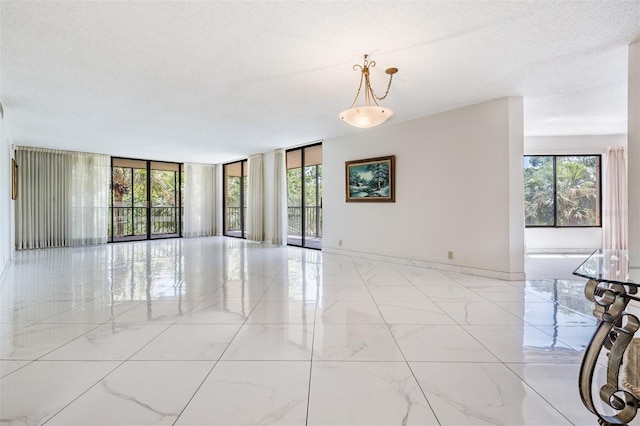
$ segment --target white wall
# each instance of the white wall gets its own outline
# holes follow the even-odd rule
[[[362,255],[389,256],[431,266],[508,279],[523,279],[524,225],[522,178],[523,135],[522,130],[522,100],[518,98],[504,98],[419,119],[365,131],[323,142],[324,204],[323,250],[331,252],[357,252]],[[396,155],[396,203],[345,203],[345,161],[376,157]],[[453,251],[454,260],[448,260],[448,251]]]
[[[526,228],[525,233],[525,244],[527,252],[582,252],[600,248],[602,244],[602,228]],[[600,135],[596,136],[530,136],[524,138],[524,155],[556,155],[579,154],[605,154],[607,146],[627,146],[627,135]]]
[[[14,202],[11,198],[11,171],[12,145],[9,134],[8,124],[6,118],[0,118],[0,199],[0,239],[0,275],[8,265],[14,254],[14,235],[13,220]]]

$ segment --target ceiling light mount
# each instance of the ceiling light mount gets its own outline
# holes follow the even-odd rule
[[[352,67],[354,71],[361,70],[361,80],[354,100],[350,107],[339,114],[340,118],[352,126],[360,128],[367,128],[374,127],[381,124],[393,115],[393,110],[389,108],[381,107],[378,103],[386,98],[389,92],[394,74],[398,72],[398,68],[389,68],[384,71],[389,75],[389,81],[384,96],[377,96],[370,84],[370,68],[375,67],[376,61],[369,61],[369,55],[365,53],[363,65],[356,64]],[[364,105],[359,106],[355,106],[364,84]]]

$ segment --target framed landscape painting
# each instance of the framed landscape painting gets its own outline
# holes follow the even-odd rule
[[[346,202],[395,202],[395,156],[390,156],[359,160],[346,162]]]

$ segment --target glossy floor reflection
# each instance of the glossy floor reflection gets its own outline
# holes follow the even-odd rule
[[[218,237],[111,244],[97,247],[20,251],[0,281],[0,420],[4,424],[91,425],[175,424],[180,425],[352,425],[466,425],[477,424],[536,425],[595,424],[595,418],[582,407],[577,391],[577,376],[582,352],[595,326],[590,304],[583,297],[584,280],[572,280],[561,264],[557,279],[533,274],[527,282],[509,282],[296,248],[271,247],[230,238]],[[537,260],[536,270],[554,270],[552,258],[547,269]]]

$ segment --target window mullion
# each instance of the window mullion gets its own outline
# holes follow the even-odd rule
[[[554,155],[553,158],[553,226],[558,227],[557,215],[558,211],[558,206],[557,183],[557,156]]]

